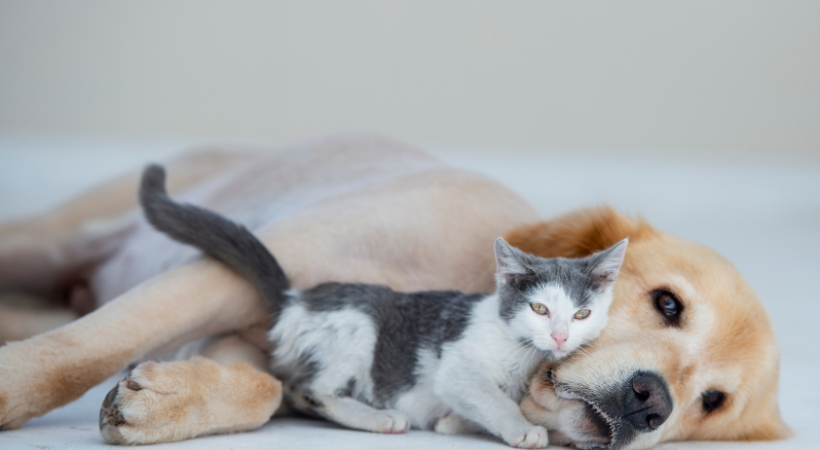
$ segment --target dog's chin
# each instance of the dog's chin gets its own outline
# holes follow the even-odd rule
[[[557,396],[567,400],[580,401],[584,403],[583,413],[565,423],[567,428],[556,433],[556,445],[571,445],[580,449],[609,449],[613,447],[614,439],[616,434],[615,421],[606,414],[592,398],[561,386],[560,386],[554,390]]]

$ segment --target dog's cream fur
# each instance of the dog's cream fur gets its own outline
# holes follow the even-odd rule
[[[493,289],[492,241],[504,233],[516,246],[544,256],[584,256],[630,235],[630,249],[616,290],[610,327],[585,353],[554,369],[557,379],[582,383],[613,378],[637,367],[656,369],[674,386],[675,412],[659,432],[638,436],[630,445],[637,447],[672,439],[774,439],[786,434],[776,406],[777,351],[771,326],[753,292],[731,266],[711,250],[669,236],[610,212],[580,213],[535,226],[522,227],[538,219],[532,208],[507,189],[482,176],[451,168],[420,152],[388,140],[369,137],[340,137],[317,140],[276,153],[206,151],[190,154],[168,165],[172,191],[183,198],[216,210],[247,224],[276,255],[296,287],[303,288],[328,280],[384,283],[400,290],[447,289],[486,291]],[[70,287],[88,284],[99,309],[67,325],[0,349],[0,425],[11,429],[72,400],[133,362],[194,340],[213,335],[201,353],[222,365],[200,359],[164,364],[142,364],[108,394],[100,418],[103,436],[110,443],[144,443],[172,441],[209,433],[245,430],[259,426],[281,402],[281,386],[264,372],[266,315],[258,295],[247,282],[211,260],[197,258],[193,250],[177,245],[152,230],[135,210],[136,173],[88,193],[49,214],[0,226],[0,285],[49,297],[59,293],[85,298]],[[562,424],[557,437],[590,436],[582,416],[587,410],[578,402],[557,398],[551,389],[536,382],[523,410],[532,418]],[[698,326],[680,332],[659,327],[643,294],[657,284],[676,290],[688,303]],[[703,388],[716,385],[732,393],[727,409],[707,418],[697,414],[695,400]]]

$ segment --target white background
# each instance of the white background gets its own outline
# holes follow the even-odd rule
[[[410,141],[437,144],[526,148],[537,152],[548,148],[660,154],[683,152],[709,157],[713,152],[815,154],[820,150],[820,2],[809,0],[774,1],[600,2],[489,1],[467,0],[362,1],[358,0],[238,1],[18,1],[0,0],[0,130],[77,133],[249,138],[284,143],[336,131],[376,131]]]

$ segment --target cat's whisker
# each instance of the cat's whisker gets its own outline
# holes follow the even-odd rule
[[[584,356],[588,358],[591,358],[591,356],[581,348],[579,347],[576,351]]]
[[[533,358],[536,358],[540,351],[537,347],[533,345],[532,347],[533,349],[533,353],[530,359],[529,361],[528,359],[528,367]]]
[[[516,356],[522,349],[526,348],[526,346],[524,343],[520,343],[522,344],[517,345],[518,348],[513,352],[510,355],[511,358]],[[508,351],[513,350],[511,349],[507,351],[510,352]],[[514,349],[516,346],[513,347]]]
[[[528,340],[521,341],[516,343],[510,347],[507,351],[511,351],[517,347],[522,346],[522,348],[529,342],[531,342],[531,339],[526,339]]]
[[[541,354],[541,350],[537,347],[533,345],[532,350],[533,350],[531,360],[527,361],[527,365],[530,369],[528,370],[532,370],[532,368],[530,364],[533,362],[537,362],[540,356],[543,360],[543,355]]]
[[[522,357],[519,363],[518,364],[519,369],[524,366],[523,365],[524,360],[531,350],[531,346],[529,345],[527,345],[527,351]]]
[[[523,348],[528,350],[523,354],[521,358],[521,362],[519,362],[518,366],[521,367],[521,363],[522,365],[524,359],[529,353],[529,347],[525,347]]]
[[[514,358],[521,350],[526,348],[531,345],[531,339],[527,339],[527,340],[522,342],[516,345],[520,345],[520,346],[511,356],[511,358]],[[515,347],[514,345],[513,348]]]
[[[522,359],[522,363],[523,363],[525,358],[527,360],[527,364],[521,364],[519,367],[519,372],[529,367],[529,364],[533,356],[537,354],[539,350],[536,346],[531,343],[530,342],[529,349],[529,350]]]

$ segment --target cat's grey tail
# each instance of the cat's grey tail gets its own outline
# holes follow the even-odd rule
[[[259,290],[266,302],[271,313],[277,317],[285,297],[284,293],[290,286],[288,279],[275,258],[257,238],[244,227],[211,211],[189,204],[182,204],[175,202],[169,197],[165,188],[165,169],[158,165],[149,165],[143,172],[139,194],[139,201],[149,222],[158,230],[178,241],[198,248],[208,255],[223,263],[240,275],[250,280]]]

